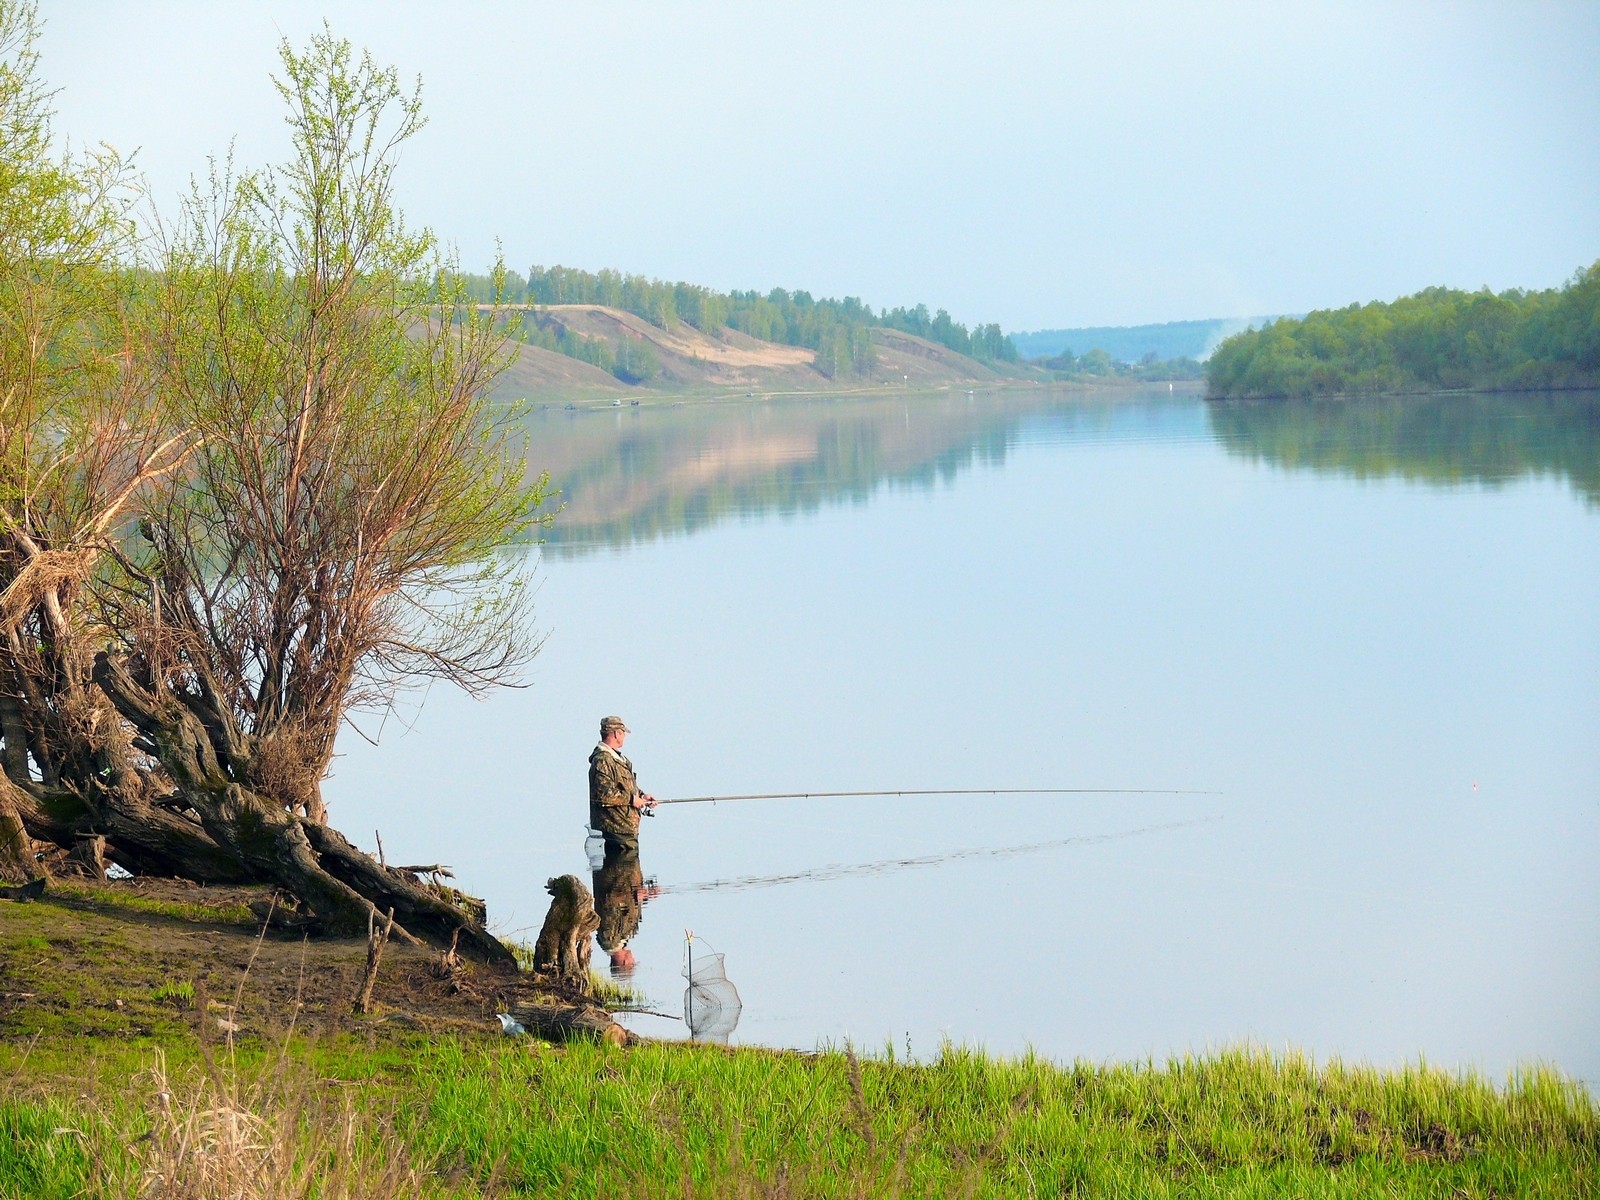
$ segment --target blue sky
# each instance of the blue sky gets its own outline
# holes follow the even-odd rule
[[[1051,4],[887,3],[707,4],[45,2],[44,73],[58,93],[57,132],[133,151],[165,208],[189,176],[230,145],[247,165],[281,159],[288,145],[271,76],[280,37],[301,45],[323,22],[422,84],[430,125],[406,152],[401,191],[408,216],[458,246],[464,267],[487,264],[499,239],[509,263],[609,267],[725,288],[797,287],[889,305],[929,302],[968,322],[997,320],[1010,330],[1300,311],[1404,294],[1428,286],[1551,287],[1600,254],[1600,3]]]

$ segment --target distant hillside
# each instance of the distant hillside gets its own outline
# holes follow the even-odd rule
[[[889,370],[877,363],[877,351],[892,331],[943,347],[959,358],[1003,371],[1018,362],[1018,351],[997,323],[964,326],[943,309],[932,311],[925,305],[877,310],[855,297],[818,298],[803,290],[721,291],[684,282],[672,282],[611,270],[598,271],[534,265],[525,277],[512,272],[466,277],[469,295],[481,303],[522,308],[535,316],[519,330],[523,343],[592,365],[628,386],[704,382],[705,364],[691,363],[688,373],[668,371],[656,352],[662,338],[644,334],[639,321],[670,338],[688,329],[727,344],[731,335],[805,351],[815,373],[844,386],[885,379]],[[638,319],[624,337],[614,321],[600,335],[575,328],[562,314],[582,310],[616,312]],[[716,363],[728,367],[727,354],[718,353]],[[801,360],[784,355],[785,364]]]
[[[921,387],[997,384],[1007,378],[1038,375],[1029,368],[1013,366],[1005,372],[928,339],[895,329],[876,327],[861,331],[867,350],[851,373],[835,375],[819,367],[812,349],[758,339],[723,325],[708,333],[680,321],[666,329],[630,312],[599,304],[509,306],[522,315],[527,337],[494,387],[495,396],[506,399],[574,400],[631,397],[687,391],[748,391],[766,393],[797,393],[895,385]],[[540,343],[554,340],[566,348],[557,352]]]
[[[1272,318],[1218,318],[1121,327],[1088,327],[1009,334],[1022,359],[1054,358],[1068,352],[1080,357],[1095,349],[1103,350],[1118,362],[1137,363],[1152,355],[1158,360],[1181,358],[1203,359],[1223,339],[1252,325],[1261,325]]]

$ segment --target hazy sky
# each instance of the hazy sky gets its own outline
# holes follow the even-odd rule
[[[156,195],[165,200],[235,138],[239,160],[254,165],[281,158],[288,144],[271,75],[280,37],[301,46],[321,22],[422,83],[430,124],[406,152],[401,190],[408,215],[459,246],[463,266],[485,266],[498,237],[513,268],[535,263],[618,269],[726,288],[788,286],[885,305],[926,302],[968,322],[998,320],[1009,330],[1287,312],[1397,296],[1430,285],[1552,287],[1600,254],[1600,3],[1303,4],[747,3],[145,3],[45,0],[44,74],[59,92],[57,130],[73,139],[135,149]]]

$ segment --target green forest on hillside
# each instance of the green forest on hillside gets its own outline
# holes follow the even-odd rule
[[[814,366],[827,378],[869,375],[876,360],[869,330],[882,327],[914,334],[985,363],[1019,361],[1012,340],[994,322],[969,329],[942,309],[930,314],[926,305],[878,310],[854,297],[816,299],[808,291],[774,288],[764,294],[752,290],[725,292],[683,282],[672,283],[608,269],[594,272],[560,266],[534,266],[526,278],[508,272],[503,293],[497,297],[493,278],[471,275],[468,282],[478,300],[541,305],[580,304],[605,306],[629,312],[666,330],[681,322],[708,334],[725,326],[761,340],[809,348],[815,352]],[[630,383],[647,382],[660,370],[647,347],[612,346],[534,321],[525,324],[524,341],[592,363]]]
[[[1162,358],[1154,351],[1149,351],[1137,362],[1120,361],[1103,348],[1096,347],[1076,357],[1069,348],[1054,357],[1034,361],[1035,365],[1050,371],[1058,379],[1065,381],[1086,381],[1114,378],[1144,382],[1198,380],[1204,377],[1204,365],[1189,357]]]
[[[1099,326],[1014,332],[1009,335],[1024,360],[1055,358],[1076,352],[1078,358],[1095,349],[1102,350],[1118,363],[1138,363],[1149,359],[1162,360],[1185,358],[1200,360],[1224,337],[1254,325],[1261,325],[1270,317],[1250,318],[1216,318],[1125,326]]]
[[[1282,319],[1225,340],[1212,355],[1206,366],[1207,394],[1214,398],[1286,397],[1435,390],[1541,389],[1600,385],[1600,266],[1600,262],[1578,272],[1565,287],[1540,291],[1468,292],[1437,287],[1388,303],[1379,302],[1311,313],[1300,319]]]

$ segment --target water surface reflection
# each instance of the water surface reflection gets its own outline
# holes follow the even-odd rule
[[[1388,396],[1293,402],[1212,403],[1206,409],[1211,431],[1230,453],[1288,468],[1333,472],[1361,478],[1397,477],[1444,486],[1474,483],[1499,486],[1520,478],[1546,476],[1564,480],[1591,504],[1600,504],[1600,391],[1549,393],[1497,393]]]
[[[653,881],[647,882],[642,870],[639,846],[604,840],[600,863],[593,868],[592,891],[596,910],[600,923],[595,935],[598,946],[609,958],[611,973],[617,978],[628,978],[636,965],[636,954],[629,946],[639,932],[645,903],[660,893]]]
[[[693,532],[727,520],[814,512],[827,505],[864,502],[883,486],[922,489],[949,483],[974,466],[1001,466],[1025,426],[1043,421],[1080,440],[1119,436],[1147,436],[1162,425],[1191,436],[1204,436],[1198,410],[1190,396],[1130,390],[1093,397],[1055,392],[972,394],[949,392],[839,399],[813,398],[757,402],[734,401],[620,409],[540,410],[530,418],[530,462],[549,473],[565,507],[547,535],[546,552],[561,556]]]
[[[1231,454],[1291,469],[1331,471],[1372,479],[1394,476],[1441,485],[1475,482],[1496,485],[1534,474],[1564,479],[1591,503],[1600,503],[1600,392],[1464,394],[1198,405],[1193,387],[1170,392],[1164,387],[1087,394],[1039,391],[970,395],[954,392],[863,398],[716,402],[622,409],[540,410],[530,418],[531,462],[550,473],[565,508],[547,535],[546,552],[558,557],[689,533],[729,520],[811,513],[826,505],[863,502],[882,487],[931,488],[978,466],[999,467],[1021,442],[1068,444],[1216,440]]]

